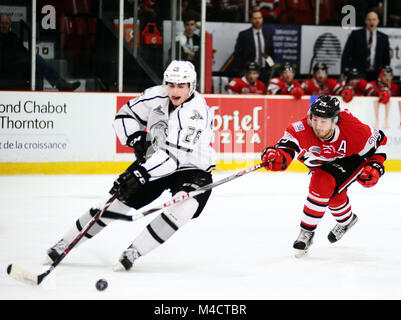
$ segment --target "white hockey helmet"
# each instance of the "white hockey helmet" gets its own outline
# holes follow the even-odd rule
[[[163,77],[163,84],[172,83],[189,83],[190,90],[189,95],[190,97],[194,91],[196,87],[196,82],[197,76],[194,65],[190,61],[185,61],[173,60],[168,66],[165,71]]]

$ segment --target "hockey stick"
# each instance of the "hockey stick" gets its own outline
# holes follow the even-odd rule
[[[186,200],[194,197],[200,194],[218,186],[226,183],[242,176],[266,166],[270,161],[264,163],[260,163],[252,167],[247,168],[240,171],[232,175],[215,182],[209,184],[192,191],[186,193],[173,198],[166,202],[162,204],[142,212],[137,211],[132,215],[125,215],[108,211],[104,213],[109,218],[120,220],[135,221],[148,215]]]
[[[80,240],[99,219],[103,214],[107,214],[107,217],[122,220],[135,221],[145,216],[191,198],[215,187],[233,180],[237,178],[266,166],[268,162],[260,163],[252,167],[244,169],[232,175],[213,183],[207,185],[195,190],[174,198],[158,206],[142,212],[137,212],[131,216],[114,213],[107,210],[113,201],[117,198],[117,194],[115,194],[107,201],[102,210],[92,217],[92,218],[57,259],[51,265],[48,270],[41,274],[35,275],[26,271],[14,264],[10,264],[7,268],[7,273],[13,278],[18,281],[33,285],[39,285],[54,269],[76,245]]]
[[[51,265],[48,270],[41,274],[37,275],[32,274],[26,271],[14,264],[10,264],[7,268],[7,273],[13,278],[18,281],[33,285],[39,285],[47,275],[48,276],[54,269],[65,257],[75,246],[80,240],[89,230],[100,218],[101,216],[107,209],[111,204],[117,197],[117,194],[115,194],[107,201],[102,210],[99,210],[79,233],[72,241],[69,245],[64,251]]]

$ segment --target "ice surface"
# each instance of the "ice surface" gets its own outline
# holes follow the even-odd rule
[[[301,259],[294,258],[292,245],[298,234],[301,214],[308,189],[309,176],[305,173],[269,173],[261,171],[252,173],[216,188],[201,216],[187,224],[162,246],[138,260],[129,273],[112,272],[112,267],[122,252],[153,217],[148,217],[136,222],[116,221],[94,238],[73,250],[38,288],[17,282],[6,274],[6,268],[12,262],[36,275],[48,269],[42,265],[47,248],[54,244],[86,209],[105,197],[116,175],[46,175],[0,176],[0,300],[16,299],[154,299],[246,299],[401,299],[401,253],[400,249],[401,215],[399,204],[401,197],[401,172],[387,172],[373,189],[365,189],[355,182],[348,191],[354,212],[358,214],[359,222],[338,243],[330,244],[326,236],[336,222],[328,211],[319,225],[309,255]],[[100,277],[108,280],[109,288],[103,292],[98,292],[94,285]],[[215,180],[228,176],[231,172],[214,173]],[[162,196],[168,200],[168,193]]]

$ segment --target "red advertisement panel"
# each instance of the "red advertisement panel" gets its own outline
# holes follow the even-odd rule
[[[120,108],[130,100],[136,97],[137,96],[117,96],[116,105],[116,112],[118,112]],[[133,153],[133,149],[129,147],[122,145],[117,137],[116,138],[116,152],[117,154],[122,153]]]
[[[299,120],[306,116],[309,106],[309,99],[297,100],[293,98],[288,99],[268,99],[265,122],[265,129],[266,127],[265,136],[265,146],[272,146],[277,143],[278,139],[282,137],[284,131],[290,124]]]
[[[296,100],[292,97],[288,99],[274,99],[267,97],[249,97],[233,95],[232,97],[226,95],[224,96],[214,95],[205,97],[208,104],[212,111],[213,117],[214,136],[213,147],[219,153],[261,153],[266,146],[274,145],[282,135],[287,126],[291,123],[300,120],[305,116],[309,106],[309,99]],[[130,99],[136,96],[118,96],[116,101],[117,105],[117,111]],[[117,138],[116,153],[132,153],[132,149],[122,145]]]
[[[247,99],[236,96],[230,97],[217,97],[207,97],[206,100],[212,111],[213,115],[213,125],[215,134],[214,137],[213,146],[218,153],[258,153],[262,151],[265,145],[264,141],[266,110],[267,98],[257,98]]]

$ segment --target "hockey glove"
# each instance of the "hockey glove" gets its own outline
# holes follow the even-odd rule
[[[127,203],[129,200],[141,186],[145,185],[149,180],[150,176],[145,168],[140,165],[135,161],[127,170],[118,177],[110,191],[111,194],[117,194],[117,198],[124,203]]]
[[[146,153],[148,149],[152,144],[147,138],[147,133],[144,131],[138,131],[128,137],[126,145],[134,149],[134,152],[136,157],[140,162],[144,162],[145,160]]]
[[[300,99],[302,97],[303,93],[304,93],[302,88],[298,86],[296,87],[294,87],[290,92],[290,94],[294,96],[295,99]]]
[[[379,102],[383,104],[385,104],[389,102],[391,95],[390,90],[389,92],[388,88],[383,88],[379,93]]]
[[[282,171],[286,169],[287,167],[287,160],[285,156],[285,152],[279,149],[277,149],[273,147],[268,147],[266,148],[265,148],[262,154],[262,162],[267,164],[265,167],[266,170],[275,171]]]
[[[344,101],[344,102],[348,103],[349,102],[353,99],[354,93],[352,89],[350,88],[346,88],[342,91],[341,95]]]
[[[378,162],[374,161],[370,162],[368,162],[363,169],[363,170],[356,180],[363,186],[368,188],[373,186],[377,183],[379,179],[384,173],[384,168],[382,164]]]

